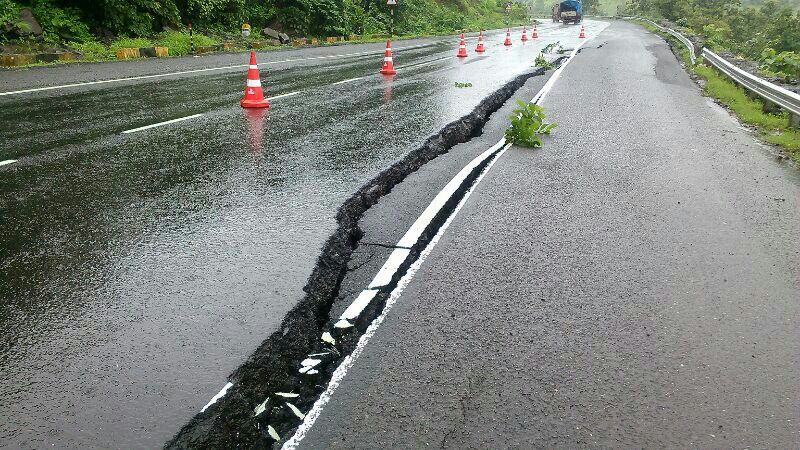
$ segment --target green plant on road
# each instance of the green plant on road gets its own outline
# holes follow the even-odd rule
[[[466,88],[474,86],[471,84],[473,83],[464,82],[466,83],[459,82],[455,82],[455,87],[460,88]]]
[[[542,52],[536,57],[535,62],[535,67],[543,68],[546,70],[552,69],[554,67],[553,63],[547,60],[547,59]]]
[[[513,144],[528,147],[541,147],[543,143],[541,137],[544,135],[549,135],[552,129],[556,127],[557,123],[544,123],[545,115],[543,107],[532,103],[526,103],[517,99],[518,108],[514,109],[511,119],[511,126],[506,130],[505,135],[506,141]]]
[[[551,53],[555,49],[558,47],[560,50],[561,46],[560,41],[550,43],[543,48],[541,53],[545,54],[546,53]]]

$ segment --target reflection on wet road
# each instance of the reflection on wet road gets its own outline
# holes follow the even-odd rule
[[[5,231],[1,249],[0,310],[0,442],[13,447],[151,447],[161,445],[219,389],[226,377],[273,330],[300,296],[322,244],[333,229],[335,209],[359,186],[449,122],[469,112],[483,97],[531,66],[538,50],[557,39],[566,46],[577,40],[577,28],[549,24],[540,28],[540,40],[503,48],[501,32],[490,35],[484,57],[471,53],[465,61],[454,58],[457,40],[396,52],[399,74],[392,79],[376,75],[381,57],[367,56],[333,59],[325,64],[262,65],[262,79],[271,97],[297,92],[274,100],[269,111],[244,111],[237,105],[243,88],[243,72],[206,74],[117,86],[0,98],[0,160],[19,160],[0,169],[0,226]],[[126,135],[122,131],[196,114],[203,116]],[[455,81],[472,83],[472,88],[455,88]]]

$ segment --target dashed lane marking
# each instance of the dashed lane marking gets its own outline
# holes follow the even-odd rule
[[[132,129],[128,130],[122,131],[122,134],[132,133],[149,129],[157,127],[171,124],[199,117],[204,115],[201,112],[200,114],[196,114],[180,118],[170,120],[153,124]]]
[[[203,116],[205,113],[200,113],[192,115],[157,123],[128,130],[123,131],[122,134],[127,134],[140,131],[171,124],[184,121]],[[296,95],[300,93],[300,91],[297,91],[283,94],[268,98],[270,101],[291,96]]]
[[[300,93],[300,91],[296,91],[288,93],[279,95],[273,97],[269,97],[268,100],[270,100],[270,101],[278,99],[292,96],[296,95]]]
[[[334,85],[338,85],[347,83],[360,80],[366,77],[363,76],[362,77],[358,77],[344,80],[333,83],[331,84]]]
[[[3,160],[5,161],[0,161],[0,166],[2,166],[14,163],[18,160]]]

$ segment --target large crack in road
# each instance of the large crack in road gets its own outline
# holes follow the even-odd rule
[[[516,77],[482,100],[472,112],[449,124],[419,147],[369,181],[340,207],[337,214],[338,227],[326,242],[305,288],[306,295],[285,317],[279,329],[266,339],[244,364],[229,377],[231,386],[220,400],[196,416],[167,444],[165,448],[204,447],[267,447],[291,437],[304,418],[302,411],[308,411],[324,391],[334,372],[345,357],[351,353],[371,322],[380,315],[391,292],[408,268],[418,257],[492,159],[488,158],[474,169],[430,224],[390,283],[383,287],[351,328],[336,331],[332,342],[324,342],[319,339],[325,330],[335,330],[331,313],[353,253],[358,247],[363,233],[358,224],[364,213],[397,185],[428,162],[449,151],[452,147],[481,135],[483,127],[493,113],[500,109],[529,78],[546,74],[543,68]],[[307,355],[318,355],[322,358],[314,367],[312,374],[297,372]],[[559,58],[554,64],[561,64],[565,58]]]

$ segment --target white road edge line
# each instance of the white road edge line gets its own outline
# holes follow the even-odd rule
[[[81,82],[68,84],[27,89],[14,91],[0,92],[0,97],[12,95],[45,91],[101,84],[149,79],[181,75],[248,67],[248,63],[247,64],[235,65],[180,71],[161,74],[157,74],[102,80],[87,82]],[[384,53],[384,49],[379,50],[359,52],[346,54],[328,55],[304,58],[290,59],[263,62],[260,64],[264,67],[275,64],[345,57],[359,56]],[[406,47],[398,47],[397,50],[407,50],[429,46],[436,45],[438,41],[433,43]]]
[[[0,161],[0,166],[1,166],[14,163],[18,161],[16,160],[3,160],[5,161]]]
[[[417,260],[413,263],[392,292],[381,313],[370,325],[364,335],[360,338],[354,351],[344,359],[334,372],[326,389],[305,416],[304,420],[290,439],[284,443],[281,450],[291,450],[296,449],[313,425],[339,385],[384,320],[387,314],[405,289],[455,217],[496,161],[510,148],[512,144],[506,144],[504,137],[494,146],[477,157],[460,172],[454,178],[451,182],[459,178],[467,178],[461,172],[470,171],[488,158],[493,158],[473,184]],[[544,98],[564,69],[572,60],[583,45],[595,36],[580,42],[573,50],[567,61],[556,70],[548,81],[536,95],[531,102],[538,103]],[[418,222],[429,223],[431,218],[429,210],[437,201],[439,194],[409,229],[406,235],[419,237],[419,230],[425,228]],[[502,149],[493,154],[491,150],[502,145]],[[449,183],[440,193],[444,192],[451,185]],[[406,242],[405,236],[398,242]]]
[[[126,134],[145,130],[157,127],[175,123],[203,116],[205,114],[199,113],[201,114],[196,114],[180,118],[170,120],[145,126],[140,127],[128,130],[122,131],[122,134]]]

